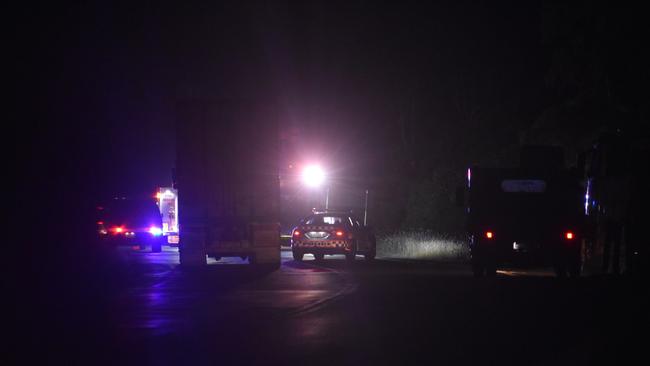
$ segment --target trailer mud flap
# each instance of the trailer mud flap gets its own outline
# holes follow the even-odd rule
[[[203,230],[189,230],[183,232],[183,234],[180,238],[179,249],[179,253],[180,265],[192,267],[206,265],[205,236]]]
[[[264,263],[271,263],[275,264],[280,262],[280,225],[277,223],[250,223],[249,230],[252,246],[255,253],[255,262],[259,264]]]

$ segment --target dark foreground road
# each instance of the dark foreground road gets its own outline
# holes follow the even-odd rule
[[[282,268],[276,271],[256,271],[238,259],[208,265],[204,270],[186,271],[177,266],[177,252],[171,248],[159,253],[140,252],[123,247],[112,262],[115,277],[96,282],[94,294],[104,294],[98,299],[86,299],[58,311],[58,329],[63,329],[55,337],[41,340],[49,345],[38,351],[52,363],[174,365],[242,364],[375,365],[425,364],[566,365],[602,363],[627,364],[636,356],[645,354],[648,324],[646,286],[633,279],[596,277],[573,280],[558,280],[545,271],[503,271],[494,279],[473,279],[466,265],[385,260],[368,263],[359,258],[353,265],[336,256],[318,264],[308,258],[302,263],[291,261],[289,252],[284,252]],[[83,324],[66,333],[67,318],[83,319]]]

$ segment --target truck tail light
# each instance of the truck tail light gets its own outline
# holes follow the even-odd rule
[[[493,239],[494,235],[495,234],[491,231],[486,231],[485,236],[488,239]]]

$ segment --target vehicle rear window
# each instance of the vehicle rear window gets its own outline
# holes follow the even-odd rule
[[[544,193],[546,190],[546,182],[542,180],[534,180],[528,179],[526,180],[505,180],[501,182],[501,187],[504,192],[509,193]]]
[[[352,225],[352,222],[350,218],[346,216],[334,215],[315,215],[309,217],[305,220],[305,224],[310,225]]]

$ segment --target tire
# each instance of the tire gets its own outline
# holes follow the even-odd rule
[[[160,253],[162,250],[162,242],[160,241],[154,241],[156,242],[152,243],[151,250],[152,252],[156,253]]]
[[[353,243],[352,252],[350,253],[345,254],[347,263],[348,262],[354,262],[356,257],[357,249],[357,245],[356,241],[354,242]]]
[[[557,278],[563,279],[567,277],[567,267],[564,258],[556,258],[554,261],[553,269]]]
[[[295,251],[292,251],[293,258],[295,261],[299,261],[299,262],[303,260],[304,253],[299,252],[294,250]]]
[[[472,269],[473,276],[476,278],[480,278],[484,276],[485,274],[485,269],[482,263],[481,263],[477,260],[473,260],[471,265]]]
[[[323,261],[324,257],[324,254],[320,254],[320,253],[318,254],[313,254],[316,261],[321,262],[319,261]]]
[[[495,263],[487,263],[485,266],[485,276],[488,277],[496,277],[497,272],[497,268]]]
[[[571,258],[569,261],[567,271],[570,278],[576,278],[580,277],[581,271],[581,262],[580,258]]]

